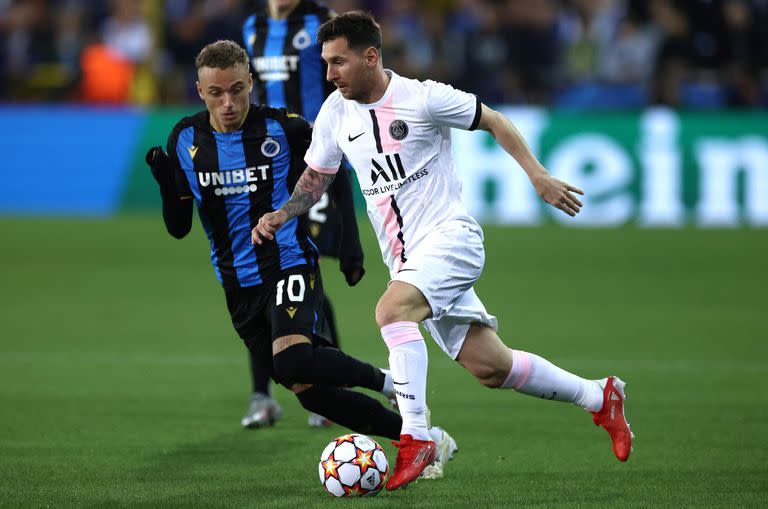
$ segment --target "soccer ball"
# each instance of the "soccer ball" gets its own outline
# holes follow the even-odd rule
[[[367,436],[358,434],[348,434],[339,437],[330,442],[322,452],[318,468],[320,480],[327,492],[337,497],[374,496],[382,489],[388,476],[388,464],[386,456],[379,444]]]

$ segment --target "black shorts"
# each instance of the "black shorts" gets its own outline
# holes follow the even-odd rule
[[[319,268],[302,265],[283,271],[276,283],[225,291],[228,307],[234,327],[238,334],[252,351],[268,353],[271,357],[271,345],[274,340],[284,336],[297,334],[307,336],[316,346],[327,346],[332,342],[327,321],[323,312],[324,296]]]

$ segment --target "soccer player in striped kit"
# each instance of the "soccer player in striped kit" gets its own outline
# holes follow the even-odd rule
[[[254,79],[254,93],[258,103],[277,108],[285,108],[290,112],[299,114],[312,124],[324,100],[336,88],[325,80],[326,65],[320,55],[320,46],[316,39],[319,26],[334,15],[330,9],[311,0],[268,0],[262,9],[248,16],[243,26],[243,39],[251,60]],[[346,171],[341,171],[328,190],[308,212],[308,231],[321,255],[337,258],[346,281],[351,286],[357,284],[364,274],[363,256],[355,214],[350,179]],[[257,428],[271,423],[282,415],[282,410],[269,391],[268,367],[259,365],[259,358],[251,353],[250,366],[253,393],[249,407],[241,422],[244,427]],[[324,310],[333,344],[339,346],[335,315],[327,295],[324,300]],[[310,413],[308,420],[310,427],[328,426],[332,423],[321,415]]]
[[[507,118],[480,102],[479,98],[441,83],[403,78],[382,65],[380,28],[370,15],[355,11],[338,16],[320,27],[318,36],[328,68],[327,77],[338,88],[325,102],[315,122],[311,145],[304,159],[308,166],[296,185],[292,196],[281,208],[260,218],[251,235],[255,245],[269,245],[291,218],[305,211],[319,198],[337,170],[342,153],[348,157],[357,175],[391,280],[376,307],[376,319],[389,352],[389,360],[403,424],[395,468],[386,488],[392,491],[416,479],[439,449],[428,435],[426,393],[427,349],[417,324],[422,323],[439,346],[487,387],[509,389],[544,399],[570,402],[592,413],[595,424],[603,426],[609,434],[615,456],[625,462],[631,451],[632,435],[624,415],[624,383],[614,376],[592,381],[567,372],[537,355],[508,348],[497,335],[497,319],[487,311],[473,289],[485,262],[482,228],[467,212],[460,199],[460,183],[452,167],[450,128],[487,131],[520,165],[543,200],[572,217],[582,208],[578,189],[551,176],[530,151],[522,137]]]
[[[218,41],[203,48],[196,59],[199,94],[207,109],[178,122],[168,138],[167,155],[160,146],[151,148],[146,158],[160,187],[165,225],[172,237],[183,238],[191,230],[193,203],[197,205],[200,221],[211,244],[210,255],[216,276],[223,287],[233,325],[249,349],[262,358],[273,378],[295,393],[303,406],[357,432],[397,439],[402,417],[371,397],[342,387],[364,387],[392,397],[394,390],[389,373],[347,355],[330,345],[322,308],[323,294],[316,249],[306,235],[306,216],[292,218],[270,246],[253,246],[249,236],[259,216],[284,204],[304,165],[302,159],[311,138],[311,126],[300,116],[278,109],[250,104],[249,95],[252,85],[246,51],[233,41]]]

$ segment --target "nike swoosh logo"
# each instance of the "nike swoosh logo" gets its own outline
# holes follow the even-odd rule
[[[364,134],[365,134],[365,131],[364,131],[359,134],[353,137],[350,135],[348,135],[348,141],[351,142],[352,142]]]
[[[398,382],[393,380],[393,384],[398,385],[405,385],[409,383],[410,382]]]
[[[398,272],[398,273],[406,271],[415,271],[418,269],[407,268],[403,268],[405,269],[400,269]]]

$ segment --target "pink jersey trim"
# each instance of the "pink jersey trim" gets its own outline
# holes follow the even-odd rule
[[[390,135],[389,128],[393,121],[396,120],[396,112],[393,103],[393,98],[394,94],[390,94],[390,97],[379,107],[374,109],[378,123],[383,152],[395,152],[400,150],[402,146],[401,141],[395,139]]]
[[[403,249],[403,245],[397,236],[400,231],[395,212],[391,205],[391,196],[386,196],[377,201],[376,205],[381,215],[384,228],[388,241],[390,252],[396,259],[399,263],[397,270],[402,267],[403,262],[401,256]]]
[[[304,160],[309,167],[316,171],[320,173],[327,174],[334,174],[338,172],[338,168],[327,168],[317,165],[311,161],[307,156]]]
[[[515,350],[511,350],[513,357],[513,361],[511,369],[507,377],[502,386],[504,388],[512,388],[516,390],[522,387],[527,381],[531,372],[531,360],[530,356],[527,352]]]
[[[414,322],[403,321],[389,324],[381,328],[381,333],[384,340],[390,350],[396,346],[410,342],[419,341],[424,341],[418,326],[418,324]]]

